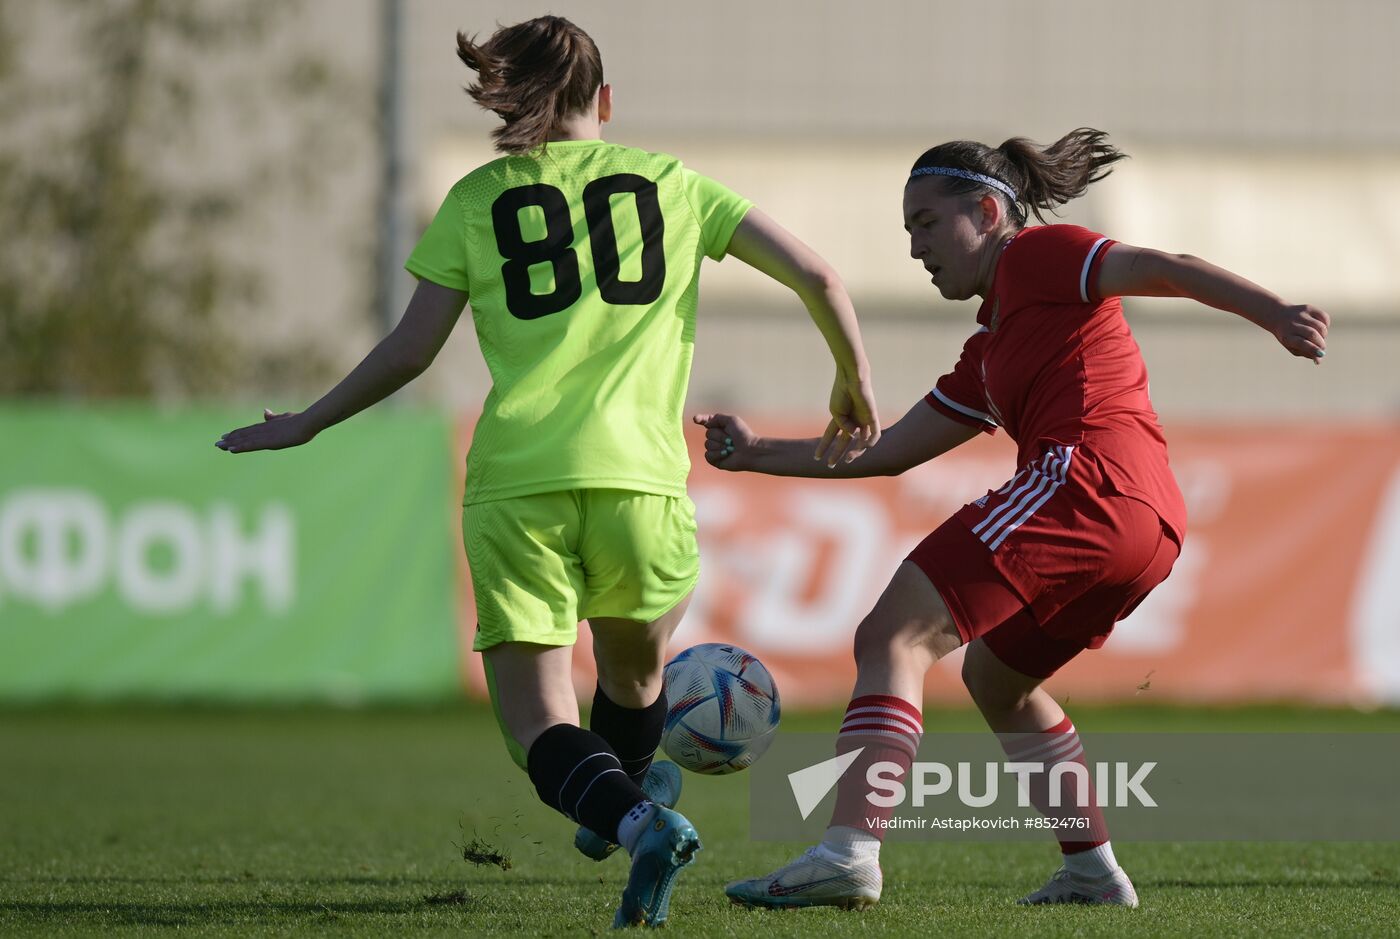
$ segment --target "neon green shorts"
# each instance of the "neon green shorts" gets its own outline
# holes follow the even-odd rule
[[[463,535],[477,609],[478,629],[473,648],[478,652],[507,641],[571,646],[577,639],[577,622],[594,617],[610,617],[649,622],[669,611],[692,591],[700,572],[693,503],[689,499],[613,489],[575,489],[467,505],[463,513]]]

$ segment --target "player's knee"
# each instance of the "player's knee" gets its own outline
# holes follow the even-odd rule
[[[855,632],[853,654],[858,667],[884,666],[897,662],[909,663],[926,657],[929,649],[929,633],[924,624],[896,622],[880,616],[878,611],[866,617]],[[927,664],[932,666],[932,658]]]
[[[893,618],[884,614],[877,608],[862,621],[855,634],[853,652],[857,664],[864,662],[868,664],[895,659],[904,660],[927,659],[928,666],[961,645],[961,639],[951,617],[924,614],[908,618]]]
[[[853,657],[858,666],[869,666],[890,658],[893,651],[893,644],[889,632],[879,620],[872,614],[862,621],[855,632],[853,640]]]
[[[647,707],[656,700],[662,689],[662,674],[659,668],[646,671],[631,671],[623,675],[599,673],[598,682],[604,693],[610,700],[621,707],[637,709]]]
[[[661,686],[664,651],[641,647],[601,646],[595,643],[595,659],[599,684],[605,694],[616,703],[624,707],[640,707],[654,699]]]

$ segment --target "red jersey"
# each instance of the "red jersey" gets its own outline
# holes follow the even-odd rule
[[[1018,465],[1026,466],[1056,445],[1078,446],[1080,458],[1091,455],[1116,493],[1140,500],[1155,510],[1180,543],[1184,537],[1186,516],[1183,498],[1169,467],[1165,439],[1149,397],[1146,366],[1124,318],[1118,297],[1100,298],[1096,291],[1099,268],[1112,240],[1076,225],[1051,225],[1023,229],[1005,245],[995,271],[993,286],[978,313],[979,330],[967,340],[955,369],[941,378],[925,400],[948,418],[992,432],[1003,426],[1018,446]]]

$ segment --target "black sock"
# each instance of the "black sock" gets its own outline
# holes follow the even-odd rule
[[[667,703],[664,688],[653,704],[640,709],[622,707],[611,700],[599,685],[596,689],[589,723],[590,729],[607,741],[619,758],[623,770],[638,786],[643,781],[661,741],[667,710]]]
[[[596,733],[568,724],[558,724],[549,728],[534,741],[527,756],[527,772],[543,802],[604,838],[616,843],[618,824],[630,809],[646,799],[645,793],[621,770],[618,758],[606,741]]]

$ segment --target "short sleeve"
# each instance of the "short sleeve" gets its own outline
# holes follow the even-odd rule
[[[989,434],[994,434],[999,424],[993,414],[989,413],[985,388],[981,373],[982,347],[989,335],[985,328],[975,333],[965,344],[961,355],[953,370],[939,379],[934,387],[925,398],[926,403],[945,416],[957,422],[980,429]]]
[[[467,266],[466,234],[464,210],[455,192],[450,192],[407,260],[404,267],[415,276],[451,289],[468,292],[470,287]]]
[[[1008,247],[1001,262],[1009,267],[1005,277],[998,271],[998,280],[1006,285],[1006,298],[1013,308],[1032,303],[1096,303],[1102,298],[1097,295],[1098,270],[1107,251],[1116,242],[1096,232],[1076,225],[1046,225],[1023,230]]]
[[[706,255],[717,262],[725,256],[733,233],[753,205],[751,201],[740,196],[718,182],[682,167],[681,179],[686,197],[701,227],[703,248]]]

